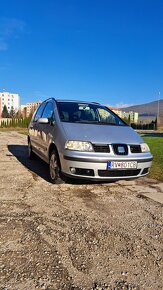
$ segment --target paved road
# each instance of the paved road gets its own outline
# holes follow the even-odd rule
[[[35,289],[60,290],[96,290],[142,289],[153,290],[162,289],[163,282],[161,273],[162,267],[162,204],[147,197],[145,195],[161,196],[163,192],[163,185],[154,180],[144,178],[133,181],[123,181],[114,183],[94,184],[73,184],[51,185],[47,178],[47,165],[38,159],[30,162],[27,157],[27,150],[26,137],[15,132],[0,132],[0,259],[0,290],[31,290]]]

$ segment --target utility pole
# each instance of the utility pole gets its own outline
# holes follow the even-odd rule
[[[158,91],[158,96],[157,109],[157,128],[158,130],[158,126],[160,123],[160,91]]]
[[[158,93],[158,100],[157,113],[157,119],[159,119],[159,110],[161,109],[159,107],[160,103],[159,105],[160,101],[160,90]]]

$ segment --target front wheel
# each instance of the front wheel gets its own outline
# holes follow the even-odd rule
[[[58,184],[63,183],[62,179],[60,177],[60,164],[58,155],[56,150],[52,150],[51,155],[50,153],[49,164],[49,175],[51,183],[56,184]]]

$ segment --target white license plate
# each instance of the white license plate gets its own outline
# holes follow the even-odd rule
[[[108,161],[107,166],[108,169],[137,169],[137,162],[135,161]]]

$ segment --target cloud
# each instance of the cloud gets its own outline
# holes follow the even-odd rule
[[[124,108],[129,107],[134,105],[135,104],[131,104],[120,102],[121,103],[117,103],[115,106],[115,107],[120,108]]]
[[[110,107],[114,108],[112,107],[119,109],[117,108],[121,109],[119,108],[125,108],[135,105],[133,104],[132,104],[120,102],[120,103],[115,104],[115,105],[108,104],[105,106],[112,108]]]
[[[0,21],[0,51],[7,50],[8,48],[8,43],[10,39],[15,38],[19,38],[20,35],[25,32],[25,22],[22,21],[14,18],[1,18]]]

